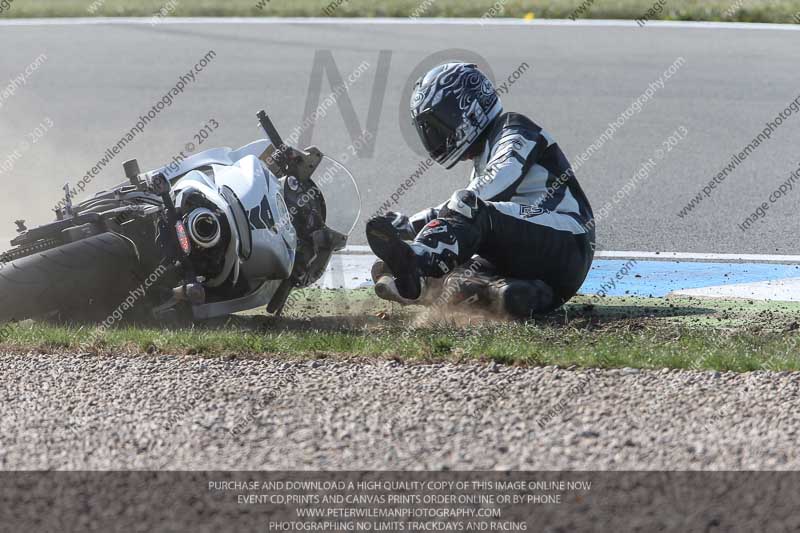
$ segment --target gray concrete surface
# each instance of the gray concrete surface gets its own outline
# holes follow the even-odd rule
[[[100,358],[63,355],[0,354],[0,469],[166,469],[243,470],[278,469],[477,469],[574,470],[797,469],[800,465],[797,445],[800,374],[602,371],[578,371],[461,365],[401,365],[379,361],[374,363],[208,360],[162,356]]]
[[[468,49],[488,60],[497,79],[504,79],[524,61],[531,66],[504,98],[507,108],[527,113],[551,131],[574,160],[679,56],[687,62],[647,105],[579,169],[579,176],[596,208],[609,201],[675,129],[685,125],[690,136],[662,160],[648,178],[620,202],[598,223],[600,248],[621,250],[799,253],[788,228],[794,225],[795,191],[772,208],[767,217],[745,233],[736,227],[797,167],[796,139],[800,130],[800,117],[792,117],[687,220],[675,214],[798,93],[796,67],[800,54],[800,32],[671,28],[331,25],[173,25],[166,22],[159,25],[4,27],[0,35],[0,85],[17,75],[42,52],[48,59],[0,110],[0,161],[44,116],[56,123],[52,131],[26,152],[13,171],[0,175],[7,192],[0,201],[3,214],[0,236],[13,234],[13,219],[43,220],[60,197],[60,186],[67,177],[76,182],[120,136],[211,48],[218,58],[96,180],[97,187],[118,182],[123,158],[138,157],[144,166],[156,166],[179,152],[210,117],[222,123],[208,143],[239,146],[258,134],[253,113],[265,106],[285,132],[302,121],[316,51],[329,50],[344,77],[365,60],[372,68],[351,88],[350,96],[361,127],[365,127],[379,62],[378,50],[391,51],[387,90],[380,110],[374,155],[350,163],[364,193],[364,213],[373,212],[416,167],[419,157],[400,135],[401,97],[415,66],[434,52],[456,48]],[[403,197],[399,207],[409,212],[443,200],[466,179],[467,168],[448,173],[436,168]],[[351,142],[341,113],[333,108],[314,128],[312,141],[339,157]],[[360,225],[352,242],[364,244]],[[327,79],[323,79],[322,97],[331,91]]]

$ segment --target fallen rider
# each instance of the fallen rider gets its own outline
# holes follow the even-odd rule
[[[498,94],[489,79],[473,64],[449,63],[436,67],[416,82],[411,101],[411,118],[426,150],[435,161],[449,169],[461,161],[471,160],[474,166],[468,187],[455,192],[447,202],[409,217],[391,212],[371,218],[367,223],[368,244],[379,259],[372,270],[376,293],[382,298],[404,304],[441,305],[469,304],[477,309],[521,319],[555,310],[575,295],[588,274],[594,256],[595,230],[592,209],[568,162],[555,140],[528,118],[518,113],[504,113]]]

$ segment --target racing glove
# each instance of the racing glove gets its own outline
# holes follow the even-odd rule
[[[415,236],[430,222],[438,217],[439,208],[429,208],[412,215],[409,220]]]

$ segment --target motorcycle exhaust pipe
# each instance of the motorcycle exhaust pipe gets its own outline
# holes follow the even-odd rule
[[[217,245],[221,238],[221,226],[218,218],[211,210],[204,208],[198,208],[191,212],[188,216],[186,225],[190,238],[198,247],[206,249],[211,248]]]

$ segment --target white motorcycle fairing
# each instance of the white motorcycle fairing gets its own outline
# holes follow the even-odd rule
[[[164,173],[173,184],[176,205],[180,207],[191,192],[199,192],[226,214],[233,238],[226,249],[224,268],[217,277],[204,283],[210,287],[218,287],[229,279],[235,283],[241,275],[251,291],[247,296],[237,299],[195,306],[193,310],[196,319],[205,319],[228,314],[268,304],[282,281],[290,276],[294,265],[297,242],[297,236],[282,194],[284,182],[274,176],[258,157],[270,144],[262,139],[237,150],[218,148],[199,153],[185,160],[178,166],[171,165],[154,171]]]
[[[213,165],[215,180],[219,187],[229,187],[236,196],[248,217],[251,242],[249,254],[245,246],[241,246],[238,253],[241,260],[242,274],[251,282],[258,282],[269,279],[284,279],[290,277],[294,264],[297,236],[282,194],[283,183],[270,172],[261,161],[252,155],[247,155],[232,166],[223,166]],[[245,241],[248,235],[240,236]]]

